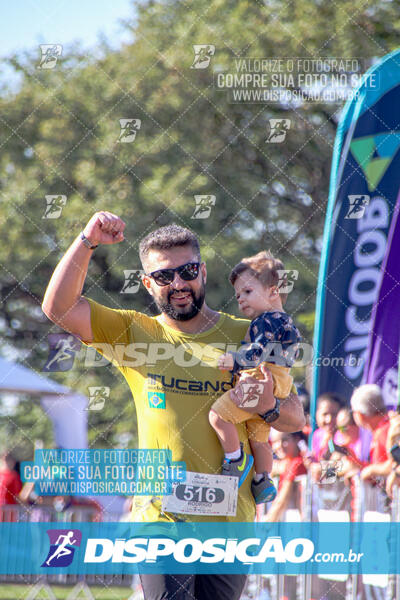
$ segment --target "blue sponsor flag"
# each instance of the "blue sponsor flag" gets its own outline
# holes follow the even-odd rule
[[[377,383],[381,388],[386,407],[393,408],[397,405],[398,371],[398,364],[400,337],[400,329],[396,324],[396,308],[400,303],[400,223],[399,219],[400,201],[400,193],[392,219],[388,240],[386,253],[382,268],[380,291],[372,312],[372,324],[369,335],[368,352],[364,375],[364,380],[368,383]]]
[[[372,311],[379,294],[389,233],[399,190],[400,156],[400,115],[398,109],[400,105],[400,49],[383,58],[366,73],[353,98],[346,103],[338,127],[334,148],[328,204],[317,292],[316,321],[314,336],[315,364],[311,415],[314,421],[316,399],[322,392],[336,392],[349,401],[354,388],[362,383],[372,324]]]

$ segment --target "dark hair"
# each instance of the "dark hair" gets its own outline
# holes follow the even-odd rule
[[[300,440],[302,440],[307,443],[308,441],[308,437],[303,431],[299,431],[297,432],[283,432],[283,436],[282,439],[291,440],[293,440],[297,445]]]
[[[200,261],[200,249],[199,242],[195,234],[190,230],[173,223],[169,225],[161,227],[149,233],[146,237],[142,239],[139,245],[139,254],[141,262],[143,266],[148,255],[151,250],[167,250],[172,248],[190,245],[195,252]]]
[[[317,406],[321,402],[325,400],[333,402],[335,402],[339,407],[341,409],[346,407],[346,403],[342,396],[336,393],[332,392],[327,392],[320,395],[317,400]]]
[[[346,414],[349,422],[348,425],[356,425],[354,418],[353,412],[349,406],[345,406],[341,408],[339,412],[342,412]]]
[[[297,431],[299,432],[294,432],[290,434],[290,435],[298,441],[302,440],[306,442],[308,441],[308,436],[302,431]]]
[[[8,468],[14,469],[17,461],[14,455],[11,451],[7,450],[3,453],[2,457]]]
[[[280,270],[284,270],[284,264],[278,259],[274,258],[270,251],[262,251],[255,255],[244,258],[232,269],[229,278],[231,284],[233,285],[239,276],[246,271],[259,280],[264,287],[278,286],[280,279],[278,271]],[[286,302],[287,294],[280,294],[282,302]]]

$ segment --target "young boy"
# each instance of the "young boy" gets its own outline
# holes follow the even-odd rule
[[[245,338],[246,344],[236,353],[225,354],[220,357],[218,365],[221,370],[231,370],[233,375],[243,370],[257,379],[264,379],[259,365],[264,362],[272,374],[274,382],[274,394],[277,399],[287,397],[290,393],[293,382],[289,372],[296,358],[300,335],[291,318],[283,311],[282,304],[286,299],[287,294],[280,294],[278,287],[280,280],[279,271],[284,269],[283,263],[268,252],[263,251],[254,256],[244,259],[234,267],[230,275],[230,282],[234,286],[240,310],[244,315],[252,320]],[[270,426],[259,414],[247,412],[246,407],[257,406],[258,386],[252,386],[244,391],[241,407],[236,406],[231,398],[231,391],[227,392],[217,399],[210,410],[209,419],[211,424],[218,436],[225,454],[222,470],[223,474],[239,477],[239,488],[247,477],[253,464],[253,457],[243,452],[235,425],[241,422],[246,422],[249,440],[255,464],[255,474],[252,484],[252,492],[257,504],[272,501],[276,495],[276,490],[269,475],[273,463],[271,447],[268,442]]]

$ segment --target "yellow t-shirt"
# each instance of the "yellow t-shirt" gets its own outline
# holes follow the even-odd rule
[[[139,439],[139,448],[158,449],[171,449],[173,461],[185,461],[187,471],[216,474],[220,473],[223,453],[220,443],[208,420],[209,411],[213,403],[222,393],[230,388],[230,373],[220,371],[217,367],[217,359],[222,352],[237,351],[249,325],[249,321],[221,313],[217,324],[201,334],[187,334],[168,327],[157,317],[151,317],[133,310],[116,310],[108,308],[88,299],[91,309],[92,345],[117,366],[124,376],[131,390],[136,407]],[[161,500],[144,496],[135,496],[133,506],[132,521],[190,520],[195,521],[254,521],[255,505],[250,489],[251,475],[239,489],[237,517],[213,517],[165,514],[161,512]],[[250,452],[245,424],[238,424],[237,429],[245,451]]]

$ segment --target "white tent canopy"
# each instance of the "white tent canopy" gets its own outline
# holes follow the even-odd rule
[[[45,376],[21,365],[6,360],[0,357],[0,393],[26,393],[40,397],[41,404],[44,411],[53,423],[56,445],[61,448],[87,448],[87,408],[88,400],[84,395],[74,392],[68,388],[59,384]]]
[[[52,422],[56,446],[65,449],[74,449],[87,448],[88,444],[87,425],[87,413],[88,399],[84,395],[74,392],[68,388],[59,384],[42,374],[20,365],[6,360],[0,357],[0,393],[25,393],[40,397],[40,402],[43,409]],[[125,499],[120,496],[89,496],[102,504],[107,512],[113,514],[117,521],[122,513]]]

